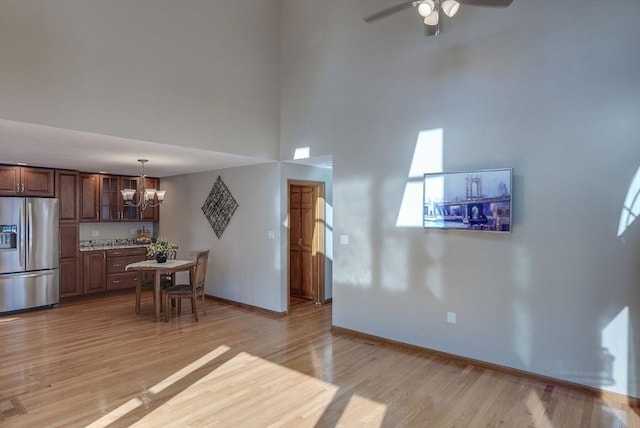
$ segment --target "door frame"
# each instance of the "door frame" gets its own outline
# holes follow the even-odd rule
[[[288,179],[286,199],[287,207],[287,229],[286,252],[287,256],[286,273],[287,313],[290,313],[291,304],[290,267],[290,241],[291,237],[290,220],[290,194],[292,185],[313,187],[314,201],[314,221],[316,225],[313,236],[312,248],[313,262],[312,260],[313,277],[313,281],[317,283],[317,287],[314,287],[314,302],[322,304],[326,303],[325,294],[325,279],[326,239],[325,233],[326,225],[326,215],[325,182],[304,180]]]

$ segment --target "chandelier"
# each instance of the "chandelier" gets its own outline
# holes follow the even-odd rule
[[[139,198],[134,198],[137,194],[137,189],[122,189],[121,193],[124,201],[124,205],[128,207],[139,207],[142,213],[147,207],[156,207],[163,203],[166,191],[152,188],[146,188],[145,178],[144,165],[149,160],[145,159],[137,159],[141,164],[141,172],[139,180],[140,185]],[[156,196],[158,203],[154,202]]]

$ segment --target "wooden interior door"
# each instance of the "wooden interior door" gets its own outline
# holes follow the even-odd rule
[[[290,292],[292,297],[299,297],[313,301],[315,297],[313,282],[313,257],[312,253],[314,212],[314,192],[312,186],[290,185],[290,240],[289,244],[290,254]]]
[[[289,181],[289,296],[301,298],[317,302],[324,302],[324,183]]]

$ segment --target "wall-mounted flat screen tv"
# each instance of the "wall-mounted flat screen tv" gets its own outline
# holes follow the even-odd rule
[[[503,169],[481,170],[461,172],[424,174],[423,225],[425,229],[452,229],[473,230],[497,232],[512,232],[512,187],[513,169]]]

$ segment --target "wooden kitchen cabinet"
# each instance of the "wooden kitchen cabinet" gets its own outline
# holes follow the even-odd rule
[[[101,292],[106,290],[106,253],[103,249],[98,251],[86,251],[82,253],[83,269],[83,274],[82,278],[84,295],[92,293]]]
[[[144,246],[139,248],[130,248],[107,250],[107,268],[106,290],[114,289],[135,288],[141,279],[138,271],[124,271],[128,264],[146,260],[147,249]]]
[[[131,263],[146,260],[147,251],[146,247],[137,247],[135,248],[128,248],[104,250],[95,250],[82,252],[83,267],[83,286],[82,291],[87,294],[112,290],[119,289],[135,288],[140,280],[140,273],[136,271],[125,271],[126,266]]]
[[[99,188],[100,194],[99,198],[100,202],[100,221],[105,222],[132,221],[131,222],[140,221],[138,216],[139,211],[137,207],[131,207],[125,206],[121,192],[124,189],[133,189],[138,190],[138,177],[131,177],[107,175],[100,175],[100,183]],[[137,202],[137,193],[134,202]]]
[[[28,167],[7,165],[0,165],[0,196],[23,196],[54,197],[54,169]]]
[[[80,222],[99,222],[99,184],[100,178],[99,174],[80,173]]]
[[[55,196],[59,201],[59,220],[61,223],[66,222],[78,222],[80,211],[80,176],[77,171],[55,170]]]
[[[79,223],[61,223],[59,230],[60,233],[59,238],[60,242],[59,251],[59,293],[60,297],[66,297],[80,295],[84,292],[80,278]]]
[[[159,222],[159,206],[155,207],[148,207],[142,212],[141,216],[141,220],[144,221]],[[160,180],[157,178],[150,178],[146,177],[145,180],[145,185],[147,189],[152,188],[158,190],[160,189]],[[152,202],[155,204],[158,203],[157,195]]]
[[[80,173],[80,222],[133,222],[148,221],[155,222],[159,221],[159,207],[149,207],[141,214],[139,208],[126,206],[120,191],[124,189],[135,189],[137,193],[133,200],[136,204],[139,198],[139,177]],[[159,188],[159,178],[146,178],[146,188]],[[156,198],[154,203],[158,203]]]
[[[77,171],[61,170],[55,170],[55,196],[59,201],[59,297],[66,297],[82,295],[83,291],[82,283],[80,279],[81,273],[81,268],[79,246],[79,239],[80,189],[80,175]]]

